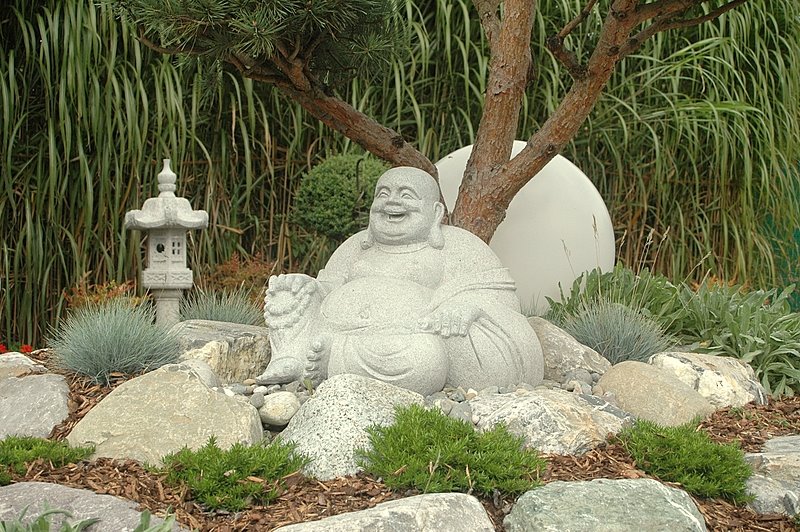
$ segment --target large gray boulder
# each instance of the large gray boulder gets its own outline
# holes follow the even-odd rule
[[[607,440],[608,434],[615,434],[634,421],[632,417],[599,398],[580,395],[556,389],[548,390],[518,390],[514,394],[481,395],[469,401],[473,414],[479,417],[477,425],[479,430],[489,430],[498,424],[505,424],[511,433],[524,438],[526,447],[534,448],[540,452],[565,455],[585,453]]]
[[[0,439],[10,435],[24,436],[47,437],[54,428],[68,417],[69,412],[68,403],[69,388],[63,376],[54,374],[44,374],[40,375],[30,375],[19,378],[11,377],[0,379]]]
[[[317,521],[296,524],[278,528],[275,532],[342,532],[365,531],[420,532],[491,532],[495,530],[488,516],[479,501],[472,496],[456,493],[438,493],[421,495],[381,503],[370,509],[333,516]]]
[[[750,365],[733,358],[706,354],[673,352],[666,352],[653,355],[648,362],[653,366],[667,370],[708,400],[716,408],[723,408],[729,406],[742,406],[750,402],[758,404],[766,404],[768,395],[762,385],[756,380],[754,371]]]
[[[280,435],[281,440],[294,442],[298,452],[309,457],[312,461],[303,471],[308,475],[324,480],[354,474],[361,470],[356,463],[356,449],[369,447],[369,436],[366,429],[373,425],[389,425],[393,422],[396,407],[424,403],[423,396],[418,393],[365,377],[348,374],[334,376],[322,383],[312,396],[300,408]]]
[[[745,455],[746,461],[753,467],[754,473],[747,482],[748,492],[756,498],[748,506],[761,513],[784,513],[792,516],[800,514],[800,435],[775,437],[766,442],[762,453],[749,453]]]
[[[182,351],[179,360],[198,359],[207,363],[222,382],[223,384],[238,383],[260,374],[266,367],[270,360],[269,330],[265,327],[204,320],[188,320],[175,324],[171,330],[178,336]]]
[[[564,482],[556,481],[522,495],[504,521],[505,532],[618,532],[622,531],[655,532],[706,531],[704,518],[689,495],[681,490],[669,487],[653,479],[625,479],[621,480],[597,479],[590,481]]]
[[[81,520],[95,518],[101,519],[89,529],[93,532],[132,532],[139,525],[141,514],[137,509],[137,504],[131,501],[109,495],[97,494],[91,491],[73,488],[56,484],[33,482],[24,482],[0,487],[0,521],[16,520],[23,511],[27,509],[23,523],[29,524],[48,509],[66,510],[73,516],[65,521],[74,524]],[[65,519],[62,514],[55,514],[50,519],[50,530],[61,530],[61,526]],[[165,520],[151,515],[150,525],[162,524]],[[182,530],[179,526],[175,525],[172,530]]]
[[[194,450],[202,446],[214,435],[220,448],[228,448],[236,443],[255,444],[263,438],[263,431],[257,410],[248,403],[210,389],[193,368],[183,364],[170,364],[120,385],[92,409],[73,429],[67,439],[72,446],[94,445],[96,449],[94,457],[128,458],[159,466],[163,457],[186,446]]]
[[[546,320],[540,317],[531,317],[527,320],[533,328],[541,343],[544,361],[544,379],[562,383],[568,374],[577,370],[585,370],[591,373],[603,374],[611,367],[611,363],[594,350],[582,344],[576,340],[567,332]]]
[[[625,361],[615,365],[599,379],[595,390],[607,394],[612,394],[617,406],[639,418],[648,420],[663,426],[677,426],[688,422],[697,417],[705,417],[715,410],[711,403],[691,387],[680,380],[670,372],[638,361]]]

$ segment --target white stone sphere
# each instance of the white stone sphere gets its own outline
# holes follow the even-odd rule
[[[510,272],[517,285],[517,293],[524,311],[542,315],[549,306],[546,299],[560,300],[559,283],[563,288],[564,294],[568,294],[574,280],[584,272],[599,268],[603,271],[611,271],[615,262],[615,237],[608,209],[599,193],[589,178],[567,158],[557,154],[536,176],[523,187],[510,203],[505,220],[499,226],[490,242],[490,246]],[[453,210],[463,174],[472,149],[470,144],[446,156],[436,163],[443,196],[449,212]],[[521,151],[527,144],[523,141],[514,141],[512,157]]]

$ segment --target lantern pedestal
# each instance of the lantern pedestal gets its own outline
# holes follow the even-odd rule
[[[182,290],[151,290],[155,301],[156,315],[156,323],[168,327],[180,322],[179,306],[182,295]]]

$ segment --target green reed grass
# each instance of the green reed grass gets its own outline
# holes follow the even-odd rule
[[[156,193],[155,179],[162,157],[171,157],[179,179],[179,193],[210,213],[209,229],[191,233],[190,262],[199,278],[237,251],[242,257],[259,252],[277,262],[279,269],[314,268],[321,260],[307,260],[308,247],[298,248],[288,216],[300,175],[330,154],[350,151],[352,144],[310,118],[300,107],[271,89],[210,65],[151,53],[104,7],[76,0],[13,1],[0,15],[0,308],[0,339],[36,344],[47,326],[56,323],[65,306],[64,291],[87,275],[93,284],[135,279],[142,268],[141,235],[122,228],[123,214]],[[754,0],[725,15],[720,21],[654,38],[640,52],[624,61],[585,126],[564,152],[592,178],[609,206],[621,243],[621,260],[629,265],[639,261],[678,280],[710,270],[717,276],[764,287],[798,276],[795,269],[781,279],[779,266],[798,252],[789,234],[800,225],[798,161],[800,133],[800,49],[800,7],[793,2],[776,3]],[[377,80],[356,80],[340,90],[346,101],[400,132],[433,160],[475,140],[488,66],[485,41],[470,0],[406,0],[409,54],[397,60],[389,75]],[[538,68],[524,105],[518,138],[525,138],[544,121],[569,86],[569,78],[543,47],[544,39],[583,7],[579,0],[540,1],[531,49]],[[597,34],[598,14],[594,14],[567,43],[584,60]],[[666,237],[657,255],[644,244],[650,232]]]

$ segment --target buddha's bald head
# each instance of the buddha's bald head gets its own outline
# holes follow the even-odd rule
[[[397,167],[385,172],[378,180],[370,213],[370,224],[369,229],[370,237],[383,244],[408,244],[427,241],[439,247],[442,245],[439,226],[444,212],[444,207],[439,201],[440,194],[438,185],[432,176],[423,170],[411,167]]]
[[[388,187],[404,185],[414,189],[419,195],[428,201],[435,202],[439,200],[440,192],[438,184],[432,176],[426,171],[413,167],[396,167],[385,172],[379,179],[376,185],[376,197],[381,187]]]

